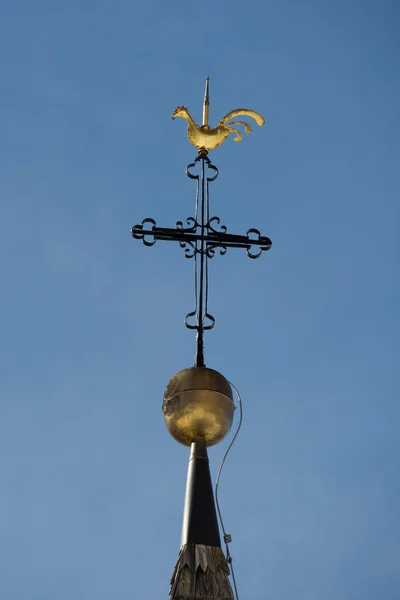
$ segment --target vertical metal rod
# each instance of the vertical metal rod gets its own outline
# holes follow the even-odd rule
[[[208,76],[206,77],[205,92],[203,104],[203,120],[202,125],[208,127],[209,123],[209,78]]]
[[[197,321],[198,323],[197,345],[196,362],[196,367],[205,367],[204,358],[204,351],[203,336],[204,330],[203,326],[204,318],[204,309],[203,305],[204,301],[204,263],[207,258],[204,251],[205,245],[204,239],[205,231],[205,159],[203,156],[201,159],[202,164],[201,175],[201,222],[200,222],[202,238],[200,241],[200,252],[199,297]]]

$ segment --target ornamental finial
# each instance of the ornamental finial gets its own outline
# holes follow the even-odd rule
[[[203,124],[200,126],[194,121],[186,107],[182,106],[177,107],[172,115],[172,119],[179,117],[185,119],[188,124],[188,138],[190,142],[201,151],[206,152],[215,149],[223,143],[231,134],[235,134],[234,141],[238,142],[242,140],[243,136],[240,131],[232,127],[234,125],[240,125],[244,127],[246,134],[250,134],[252,130],[251,126],[247,123],[243,121],[233,121],[230,123],[227,122],[238,116],[247,116],[253,118],[259,126],[264,125],[264,118],[258,113],[252,110],[244,108],[235,109],[226,114],[214,128],[210,128],[208,123],[209,117],[209,78],[207,75],[203,108]]]

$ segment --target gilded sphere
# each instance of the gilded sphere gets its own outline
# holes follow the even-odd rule
[[[211,446],[222,440],[229,431],[232,424],[235,408],[231,386],[224,376],[217,371],[204,367],[193,367],[181,371],[171,378],[166,388],[162,407],[166,426],[171,435],[180,443],[189,447],[194,439],[205,439],[207,446]]]

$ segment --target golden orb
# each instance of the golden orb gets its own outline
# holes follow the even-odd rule
[[[181,371],[171,378],[166,388],[162,407],[166,426],[171,435],[182,444],[190,446],[193,440],[201,438],[206,441],[207,446],[211,446],[221,441],[229,431],[232,424],[235,408],[231,386],[224,376],[215,370],[204,367],[193,367]]]

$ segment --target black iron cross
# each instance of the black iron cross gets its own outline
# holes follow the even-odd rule
[[[206,152],[200,151],[194,162],[188,165],[186,172],[189,178],[196,180],[196,196],[195,217],[188,217],[185,228],[182,221],[178,221],[175,228],[169,228],[157,227],[155,220],[148,218],[144,219],[141,225],[135,225],[131,230],[132,236],[136,239],[141,239],[146,246],[153,246],[157,240],[176,241],[185,249],[185,257],[194,258],[195,276],[195,309],[187,314],[185,318],[186,327],[197,331],[197,347],[195,365],[199,367],[205,366],[204,357],[203,332],[214,327],[215,319],[208,311],[208,260],[214,257],[217,248],[222,256],[227,252],[227,248],[244,248],[249,257],[255,259],[271,248],[272,242],[268,237],[261,235],[259,230],[253,228],[248,230],[245,235],[228,234],[226,226],[221,226],[219,217],[210,217],[209,208],[209,183],[215,181],[218,175],[218,168],[211,163]],[[201,161],[201,175],[195,175],[190,171]],[[212,174],[207,176],[205,172],[206,167]]]

